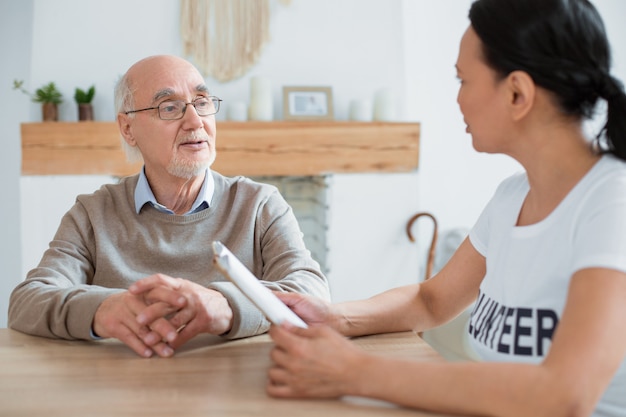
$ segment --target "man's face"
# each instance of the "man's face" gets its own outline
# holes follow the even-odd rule
[[[129,135],[125,135],[126,141],[132,146],[137,146],[143,157],[148,178],[161,178],[166,175],[187,179],[200,175],[214,162],[216,156],[215,141],[216,130],[215,115],[200,117],[192,105],[188,105],[182,118],[177,120],[161,120],[157,109],[134,113],[134,118],[129,115],[120,115],[128,124]],[[162,56],[147,58],[134,65],[128,72],[134,94],[134,109],[141,109],[149,107],[156,107],[166,101],[177,100],[189,103],[200,97],[208,97],[209,93],[202,77],[192,65],[185,60],[175,57]]]

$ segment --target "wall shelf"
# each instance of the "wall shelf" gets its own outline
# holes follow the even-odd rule
[[[271,122],[237,122],[217,121],[217,158],[212,168],[225,175],[268,176],[305,176],[335,173],[394,172],[409,172],[417,169],[419,156],[420,123],[356,122],[340,122],[324,121],[302,122],[281,121]],[[22,123],[21,128],[22,150],[22,175],[102,175],[123,176],[136,173],[142,164],[129,164],[125,159],[116,122],[44,122],[40,123]]]

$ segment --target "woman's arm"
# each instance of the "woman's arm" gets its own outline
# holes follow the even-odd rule
[[[485,274],[485,258],[476,251],[467,237],[443,269],[435,276],[422,283],[395,288],[365,300],[340,303],[332,306],[330,324],[342,334],[352,336],[410,330],[423,331],[445,323],[458,315],[477,298],[480,284]]]
[[[277,365],[270,370],[268,393],[278,397],[335,397],[343,395],[356,395],[377,398],[410,407],[449,413],[495,416],[589,416],[626,355],[626,334],[623,330],[623,319],[626,315],[626,274],[612,270],[595,268],[580,271],[573,276],[565,310],[556,332],[548,355],[540,365],[504,363],[424,363],[392,359],[367,354],[327,328],[293,329],[291,333],[281,328],[273,328],[271,334],[277,345],[271,355]]]

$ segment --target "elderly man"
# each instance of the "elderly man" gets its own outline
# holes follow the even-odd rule
[[[117,121],[126,148],[139,153],[145,163],[142,171],[115,184],[105,185],[93,194],[78,196],[76,203],[65,215],[54,238],[40,263],[12,292],[9,308],[9,327],[23,332],[40,336],[69,339],[118,338],[141,356],[171,356],[176,348],[201,332],[236,338],[263,333],[270,327],[260,312],[230,283],[225,280],[212,264],[211,241],[220,239],[269,289],[304,293],[329,298],[328,283],[303,243],[302,234],[291,209],[274,187],[257,183],[242,177],[228,178],[208,169],[215,159],[216,115],[221,99],[210,95],[200,72],[186,60],[173,56],[152,56],[135,63],[120,80],[116,88]]]

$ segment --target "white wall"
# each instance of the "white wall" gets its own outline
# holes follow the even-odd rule
[[[0,154],[0,177],[3,181],[0,202],[0,218],[2,222],[0,237],[0,267],[2,271],[2,279],[0,279],[0,327],[5,327],[7,318],[8,294],[21,280],[20,245],[20,192],[19,185],[21,152],[19,134],[19,122],[28,111],[28,104],[20,100],[13,100],[12,77],[29,74],[30,62],[30,47],[32,36],[32,17],[33,4],[32,0],[25,0],[20,3],[7,0],[0,0],[0,63],[0,96],[2,100],[0,106],[0,138],[2,138],[2,150]]]
[[[272,79],[277,119],[280,115],[281,85],[332,85],[337,119],[346,119],[350,99],[372,97],[377,88],[388,87],[395,92],[403,120],[419,121],[422,125],[420,168],[416,173],[376,175],[336,175],[331,190],[332,212],[330,238],[331,285],[336,300],[362,298],[390,287],[418,280],[429,228],[419,226],[420,245],[410,244],[404,233],[404,225],[412,213],[427,209],[438,217],[441,228],[470,227],[499,181],[519,167],[506,157],[480,155],[473,151],[456,104],[457,83],[454,71],[458,42],[468,23],[466,18],[470,0],[433,1],[425,0],[293,0],[288,8],[273,4],[271,38],[257,66],[239,80],[221,84],[208,77],[207,82],[212,90],[228,102],[247,100],[250,76],[263,75]],[[54,79],[68,100],[61,108],[62,120],[76,120],[76,111],[71,98],[74,88],[96,84],[95,115],[98,120],[113,120],[112,89],[115,80],[136,60],[155,53],[182,54],[179,38],[179,3],[171,0],[112,0],[104,1],[64,0],[34,0],[30,2],[0,1],[3,21],[13,24],[13,16],[32,14],[32,36],[5,35],[1,52],[21,51],[22,68],[14,72],[0,71],[0,88],[6,89],[14,78],[23,78],[31,90]],[[4,265],[19,258],[21,246],[24,270],[34,266],[51,238],[59,220],[77,193],[91,191],[104,181],[114,180],[106,177],[24,177],[21,181],[22,242],[14,235],[2,235]],[[40,120],[39,107],[17,92],[10,91],[2,95],[16,101],[15,114],[7,122],[5,138],[13,144],[7,151],[14,166],[2,164],[0,172],[13,172],[13,202],[19,194],[15,180],[15,161],[19,161],[19,122]],[[597,0],[596,4],[605,18],[615,50],[617,74],[625,80],[626,30],[622,24],[626,8],[624,0]],[[0,310],[6,310],[9,289],[24,276],[11,269],[0,290]],[[10,219],[15,219],[16,207],[9,207]]]

